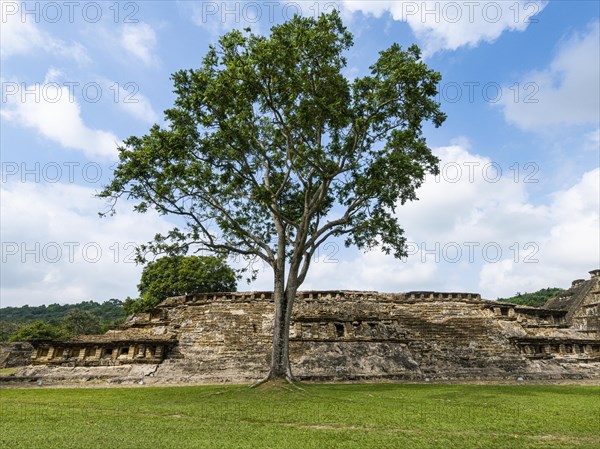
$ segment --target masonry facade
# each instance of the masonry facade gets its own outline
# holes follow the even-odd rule
[[[298,292],[290,333],[290,355],[293,372],[300,378],[317,380],[503,378],[587,378],[600,374],[600,270],[593,270],[589,280],[575,280],[571,288],[541,308],[529,307],[480,299],[479,294],[465,293],[413,292],[396,294],[350,291]],[[122,379],[144,378],[149,382],[250,382],[266,375],[269,365],[274,305],[270,292],[191,295],[167,299],[151,312],[132,316],[122,328],[109,331],[106,335],[80,337],[67,342],[51,341],[35,342],[30,366],[23,369],[23,374],[53,376],[57,378],[118,376]]]

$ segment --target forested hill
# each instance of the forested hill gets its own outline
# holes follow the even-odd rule
[[[507,302],[516,304],[536,307],[540,307],[544,305],[548,300],[557,296],[564,291],[564,289],[558,288],[545,288],[533,293],[517,293],[515,296],[507,298],[498,298],[498,301]]]
[[[115,299],[111,299],[103,303],[99,303],[94,301],[85,301],[74,304],[54,304],[37,306],[5,307],[0,309],[0,320],[21,323],[39,320],[47,322],[60,322],[70,311],[75,310],[90,312],[102,322],[108,322],[119,321],[125,318],[125,313],[122,306],[122,301]]]
[[[75,304],[54,304],[38,306],[5,307],[0,309],[0,341],[5,341],[11,338],[18,330],[33,326],[37,333],[42,328],[46,330],[51,329],[54,336],[82,333],[100,333],[105,331],[110,327],[122,323],[126,317],[126,313],[123,308],[123,302],[117,299],[111,299],[103,303],[92,301],[86,301]]]

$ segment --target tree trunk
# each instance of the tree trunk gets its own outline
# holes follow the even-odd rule
[[[276,379],[285,379],[293,383],[294,379],[290,368],[289,355],[289,332],[292,310],[297,289],[295,285],[284,287],[283,273],[279,273],[275,272],[274,293],[275,312],[274,323],[272,352],[270,372],[268,376],[267,380]]]
[[[257,386],[269,380],[286,380],[293,384],[295,380],[291,371],[289,356],[289,332],[292,312],[298,286],[298,263],[292,263],[290,267],[290,272],[286,281],[285,276],[286,272],[285,255],[285,239],[284,230],[278,222],[279,238],[277,256],[272,266],[274,275],[274,286],[273,297],[275,309],[271,361],[270,370],[267,377],[252,386]]]

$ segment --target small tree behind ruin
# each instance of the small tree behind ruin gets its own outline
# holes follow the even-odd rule
[[[232,292],[237,290],[237,280],[235,272],[223,259],[212,256],[185,256],[173,255],[160,258],[150,262],[144,267],[138,287],[141,296],[136,299],[127,298],[122,306],[128,314],[146,311],[151,309],[168,297],[197,293],[210,292]]]

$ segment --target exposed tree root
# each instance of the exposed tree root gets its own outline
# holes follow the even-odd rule
[[[269,381],[270,381],[271,378],[269,374],[268,376],[267,376],[261,380],[251,385],[250,384],[250,388],[255,388]]]
[[[250,388],[255,388],[266,383],[278,384],[282,383],[286,383],[299,389],[304,390],[297,385],[297,380],[292,374],[289,365],[284,376],[277,376],[273,375],[271,370],[266,377],[251,385]]]

